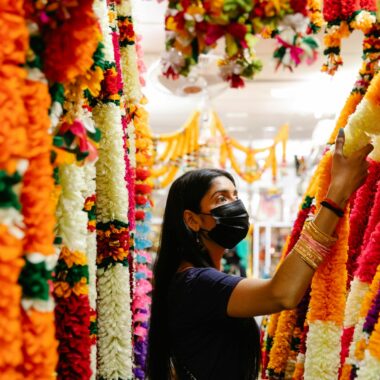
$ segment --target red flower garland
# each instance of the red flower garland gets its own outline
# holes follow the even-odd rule
[[[369,243],[372,233],[376,227],[376,226],[380,221],[380,180],[377,185],[375,200],[374,201],[367,227],[363,240],[362,250],[365,250],[368,243]]]
[[[323,13],[324,19],[328,22],[332,22],[340,19],[342,14],[341,13],[342,9],[340,0],[325,0],[324,3],[323,9]]]
[[[350,282],[357,267],[357,259],[360,254],[360,249],[362,245],[366,229],[369,219],[369,214],[368,210],[371,210],[376,193],[376,185],[380,178],[380,163],[370,160],[369,174],[365,183],[356,193],[355,202],[350,217],[350,225],[349,246],[347,267],[348,275],[348,281]]]
[[[83,358],[89,358],[90,354],[90,348],[91,344],[89,331],[90,321],[90,309],[89,300],[87,295],[82,295],[78,296],[72,293],[68,298],[63,297],[59,298],[55,311],[57,331],[56,337],[60,341],[59,350],[60,359],[57,367],[58,379],[83,380],[90,379],[92,373],[89,360],[83,360]]]

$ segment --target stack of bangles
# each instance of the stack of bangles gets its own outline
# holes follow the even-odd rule
[[[313,220],[306,223],[301,235],[299,239],[294,247],[294,251],[298,253],[305,263],[315,270],[317,269],[319,265],[323,262],[325,258],[330,252],[332,247],[338,239],[322,232],[315,224]]]

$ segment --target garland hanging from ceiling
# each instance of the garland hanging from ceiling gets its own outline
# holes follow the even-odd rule
[[[211,123],[207,127],[211,132],[213,141],[217,141],[219,153],[219,165],[224,168],[229,164],[239,177],[248,183],[252,183],[260,179],[267,169],[271,168],[274,181],[277,175],[277,157],[276,148],[280,143],[282,146],[282,162],[286,162],[286,145],[288,138],[288,125],[286,124],[281,127],[273,141],[269,146],[261,148],[253,148],[244,146],[235,139],[228,136],[217,114],[213,112],[211,119]],[[203,148],[209,145],[210,141],[200,143],[200,112],[194,112],[185,125],[179,130],[172,133],[157,135],[153,136],[155,146],[154,167],[152,174],[156,180],[155,185],[156,188],[164,188],[170,184],[181,169],[184,170],[193,168],[199,166],[200,154]],[[265,155],[264,163],[260,166],[256,156],[260,154]],[[240,163],[237,156],[244,155],[244,164]]]
[[[165,76],[175,79],[180,75],[187,76],[193,67],[199,63],[200,55],[208,53],[216,47],[218,41],[224,39],[225,53],[218,63],[221,77],[234,88],[244,87],[244,79],[252,79],[262,68],[262,63],[256,56],[254,48],[257,41],[256,35],[261,35],[265,38],[271,37],[276,39],[278,46],[273,56],[277,61],[277,67],[282,66],[291,70],[303,61],[310,64],[316,59],[318,44],[312,36],[306,36],[308,21],[306,17],[306,0],[274,2],[265,0],[254,3],[248,0],[239,1],[231,0],[223,2],[170,0],[165,20],[166,36],[166,52],[162,58],[162,69]]]

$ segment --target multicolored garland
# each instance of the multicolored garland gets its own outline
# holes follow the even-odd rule
[[[84,168],[72,164],[59,167],[59,181],[61,189],[61,194],[57,210],[58,228],[57,235],[61,240],[63,244],[57,266],[54,287],[54,292],[57,304],[55,312],[57,324],[57,337],[59,341],[58,351],[60,358],[57,370],[59,379],[90,379],[91,375],[90,360],[90,325],[89,282],[88,263],[86,254],[87,246],[87,235],[88,215],[83,209],[85,202],[84,192],[86,184],[84,176]]]
[[[298,310],[294,309],[280,313],[275,334],[275,338],[269,354],[270,359],[267,368],[267,375],[269,379],[284,378],[288,356],[290,352],[293,333],[298,319]],[[306,195],[303,204],[295,222],[290,237],[289,242],[286,247],[282,260],[290,253],[297,241],[302,231],[303,226],[306,220],[314,211],[315,207],[312,205],[314,196]]]
[[[256,59],[254,48],[255,39],[253,29],[249,19],[253,8],[253,2],[245,0],[240,2],[233,0],[225,2],[216,2],[208,1],[200,2],[179,0],[169,2],[165,23],[166,31],[166,53],[162,56],[163,74],[174,79],[181,75],[187,76],[199,60],[199,55],[208,53],[216,45],[217,41],[223,37],[225,42],[225,57],[219,62],[220,74],[225,81],[229,82],[231,87],[236,88],[244,86],[244,79],[252,79],[262,68],[261,62]]]
[[[96,0],[94,6],[102,29],[105,61],[105,70],[100,95],[100,100],[93,109],[93,117],[102,134],[102,138],[99,146],[99,158],[96,164],[97,207],[97,232],[98,252],[97,256],[98,324],[98,378],[107,379],[119,378],[128,379],[132,378],[132,341],[131,330],[132,324],[131,311],[130,276],[128,259],[130,247],[128,217],[129,208],[127,184],[125,178],[127,171],[124,147],[125,139],[122,121],[122,110],[120,106],[123,93],[121,73],[118,69],[120,62],[120,53],[118,43],[114,33],[117,33],[117,15],[115,2],[111,1],[108,8],[105,0]],[[111,26],[107,21],[111,19]]]

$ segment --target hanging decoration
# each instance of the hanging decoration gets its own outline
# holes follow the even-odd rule
[[[287,124],[283,125],[279,130],[276,137],[274,139],[273,144],[265,148],[253,149],[242,145],[236,140],[227,136],[227,135],[218,116],[214,112],[213,116],[217,131],[220,133],[222,141],[221,144],[220,162],[222,167],[225,167],[227,159],[229,159],[232,167],[237,174],[248,183],[252,183],[260,179],[265,170],[271,167],[273,180],[275,181],[277,174],[277,164],[276,149],[278,144],[282,143],[282,162],[286,163],[286,145],[288,137],[288,132],[289,128]],[[245,154],[245,169],[243,172],[234,154],[233,149],[237,149]],[[255,157],[258,153],[269,153],[265,161],[264,165],[260,168]]]
[[[107,8],[107,1],[97,0],[94,5],[102,29],[105,63],[104,79],[101,86],[100,98],[93,109],[93,115],[96,125],[100,128],[102,136],[99,146],[99,158],[96,164],[97,212],[97,242],[98,246],[97,261],[97,268],[98,354],[97,376],[104,379],[110,379],[119,378],[128,379],[132,378],[132,356],[130,275],[128,258],[130,246],[130,239],[128,219],[129,207],[128,185],[126,181],[127,169],[125,158],[125,135],[122,118],[124,113],[123,100],[123,87],[122,74],[120,68],[120,52],[118,40],[118,23],[116,2],[110,1]],[[110,25],[107,20],[112,20]]]
[[[256,149],[244,146],[234,139],[228,136],[218,116],[213,112],[210,126],[208,126],[213,132],[214,138],[220,140],[220,157],[219,159],[221,167],[225,167],[228,159],[234,171],[243,179],[248,183],[252,183],[260,178],[267,168],[272,168],[272,174],[274,181],[277,175],[277,163],[276,148],[278,144],[282,144],[282,150],[283,152],[282,161],[285,162],[286,144],[288,137],[288,124],[281,127],[272,144],[267,147]],[[155,167],[152,174],[155,179],[156,177],[155,188],[163,188],[169,185],[174,179],[179,170],[187,166],[192,167],[192,163],[199,153],[200,145],[199,141],[200,129],[199,122],[200,116],[199,112],[195,112],[181,129],[172,133],[153,136],[155,147],[155,153],[160,143],[165,143],[165,147],[162,152],[155,154],[154,159]],[[235,155],[235,150],[245,155],[245,168],[243,171]],[[259,167],[255,156],[264,153],[269,153],[262,167]],[[162,181],[158,181],[158,178],[165,176]]]
[[[307,16],[307,0],[292,0],[290,2],[291,14],[287,14],[280,22],[276,30],[272,32],[271,36],[275,38],[277,47],[274,52],[273,56],[276,62],[276,70],[281,66],[291,71],[304,61],[309,65],[315,62],[318,56],[318,51],[319,45],[316,39],[312,36],[310,34],[311,29],[309,24],[310,20]]]
[[[216,47],[219,40],[223,39],[225,46],[225,55],[219,62],[220,76],[234,88],[243,87],[246,79],[252,79],[262,68],[262,63],[256,57],[254,49],[257,34],[265,38],[276,38],[278,46],[274,54],[277,63],[277,67],[282,66],[291,70],[305,59],[309,65],[316,60],[318,44],[313,36],[306,36],[307,23],[306,14],[306,1],[302,0],[285,1],[279,3],[261,0],[255,3],[248,1],[239,2],[232,0],[227,2],[213,3],[209,1],[192,2],[180,1],[173,1],[169,2],[165,23],[166,31],[166,52],[162,58],[163,74],[175,80],[180,75],[187,76],[198,63],[201,55],[206,54]]]
[[[234,1],[214,3],[208,1],[202,2],[170,1],[165,21],[166,35],[166,52],[162,58],[163,72],[165,76],[175,79],[180,75],[188,75],[193,67],[198,63],[200,54],[206,54],[216,46],[217,41],[223,37],[225,44],[225,55],[219,62],[220,74],[225,81],[229,82],[231,87],[236,88],[244,86],[244,79],[251,79],[262,69],[262,64],[256,57],[254,49],[255,39],[249,18],[253,8],[253,2],[245,0],[240,2]]]
[[[0,140],[7,143],[3,144],[0,155],[0,182],[1,186],[0,221],[0,295],[1,299],[0,308],[0,372],[4,378],[19,380],[23,379],[23,371],[19,370],[24,366],[23,357],[23,337],[21,319],[21,306],[22,288],[18,281],[22,269],[24,265],[23,254],[23,239],[25,235],[20,194],[20,189],[28,162],[28,111],[25,106],[23,94],[27,95],[25,84],[26,73],[21,66],[25,63],[25,57],[28,44],[28,34],[25,24],[22,1],[3,1],[0,5],[0,33],[3,43],[0,58],[0,118],[2,127],[0,129]]]
[[[46,82],[43,73],[38,70],[27,66],[28,78],[25,83],[24,103],[28,114],[27,130],[29,165],[23,179],[23,185],[21,193],[21,199],[25,230],[23,249],[25,257],[25,265],[20,275],[19,282],[23,288],[22,307],[23,353],[23,379],[44,378],[48,379],[53,378],[58,359],[54,320],[54,304],[51,292],[52,271],[57,259],[54,246],[55,204],[51,195],[54,191],[53,170],[50,160],[52,143],[49,131],[50,124],[48,114],[50,99]]]
[[[334,143],[339,128],[345,127],[350,115],[355,112],[358,105],[362,99],[373,76],[377,69],[377,64],[379,56],[376,48],[370,49],[372,36],[364,39],[363,44],[363,63],[359,73],[358,78],[350,95],[347,100],[345,105],[337,121],[336,126],[329,140],[329,144]],[[300,344],[297,349],[298,354],[294,371],[292,375],[292,379],[300,379],[304,378],[304,365],[305,355],[307,351],[306,342],[309,327],[306,320],[300,339]],[[296,352],[290,351],[287,360],[285,372],[286,378],[290,375],[293,364],[292,362]],[[342,359],[346,354],[343,353],[347,350],[347,343],[350,339],[347,331],[343,337],[342,345],[343,349],[342,353]],[[368,179],[369,183],[376,182],[375,178],[375,174],[377,163],[373,161],[371,168],[372,175]],[[350,266],[355,265],[356,260],[354,259],[355,255],[350,253],[349,260],[347,264],[350,271]],[[313,182],[316,182],[320,176],[321,166],[319,165],[317,170],[313,177]],[[364,289],[360,294],[356,294],[356,297],[348,300],[349,304],[355,303],[355,299],[360,299],[365,291]],[[288,349],[289,341],[285,341],[283,345],[278,345],[282,352]],[[361,199],[371,202],[371,195],[367,193],[368,199],[364,194]],[[363,240],[364,242],[369,240],[368,234],[369,228],[367,228]],[[346,317],[348,314],[352,315],[351,322],[355,315],[352,308],[350,312],[346,310]],[[293,335],[299,336],[299,332],[295,327]],[[272,333],[272,341],[276,342],[276,334]],[[345,317],[344,327],[349,322]],[[352,143],[348,136],[348,146]],[[273,320],[278,322],[278,315]],[[363,188],[359,193],[366,192]],[[359,244],[358,241],[350,243]],[[374,189],[372,186],[372,198]],[[353,291],[355,286],[353,282]],[[376,136],[371,138],[376,139]],[[358,202],[357,207],[360,207]],[[347,303],[347,308],[350,306]]]
[[[88,215],[83,209],[85,202],[85,198],[83,194],[86,185],[84,175],[84,168],[73,164],[59,167],[59,182],[61,189],[61,193],[57,209],[58,228],[57,236],[63,242],[56,270],[56,274],[54,286],[54,292],[57,304],[55,312],[57,324],[57,337],[59,341],[58,351],[60,358],[57,370],[59,379],[90,379],[91,375],[90,360],[90,309],[88,293],[89,287],[88,261],[86,256]]]
[[[321,69],[331,75],[335,74],[336,70],[344,63],[340,54],[341,46],[341,40],[348,37],[353,30],[361,30],[367,36],[371,36],[376,39],[378,34],[378,27],[376,24],[376,1],[372,0],[365,0],[358,2],[351,0],[334,1],[332,0],[325,0],[323,6],[323,16],[327,23],[324,40],[325,48],[324,53],[327,57],[327,61]],[[374,43],[373,47],[378,51],[378,43]]]

